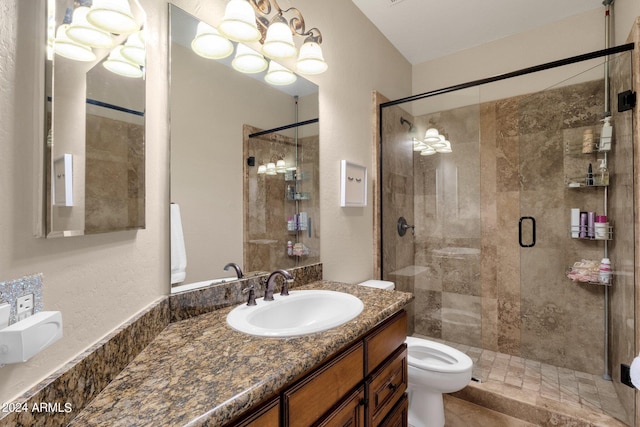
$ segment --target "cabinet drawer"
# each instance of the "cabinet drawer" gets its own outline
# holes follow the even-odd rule
[[[276,398],[248,416],[230,425],[238,427],[269,427],[278,426],[280,423],[280,402],[279,398]]]
[[[370,421],[369,425],[374,426],[378,425],[386,416],[386,415],[406,391],[408,374],[407,359],[407,345],[403,343],[396,351],[374,374],[367,382],[369,406]]]
[[[364,339],[366,352],[365,367],[365,375],[367,375],[376,369],[379,364],[381,363],[399,347],[403,344],[406,338],[407,328],[407,316],[406,311],[402,310],[385,321],[370,335]]]
[[[363,364],[364,352],[363,343],[359,342],[328,363],[312,373],[290,389],[283,393],[284,425],[307,427],[311,425],[336,404],[351,390],[363,380]]]
[[[318,427],[343,427],[347,426],[352,427],[365,426],[365,404],[364,406],[365,395],[364,386],[361,386],[347,397],[342,404],[328,415],[322,422],[318,424]]]
[[[388,415],[378,427],[408,427],[408,398],[406,394],[404,394],[401,399]]]

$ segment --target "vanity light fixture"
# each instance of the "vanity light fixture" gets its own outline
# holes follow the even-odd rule
[[[275,175],[277,174],[276,170],[276,166],[275,163],[267,163],[266,168],[266,175]]]
[[[144,66],[146,54],[143,31],[137,31],[129,36],[127,40],[121,50],[122,56],[128,60],[140,66]]]
[[[230,41],[224,37],[213,27],[203,22],[198,22],[196,35],[191,44],[192,50],[202,57],[210,59],[222,59],[227,57],[233,53],[234,47]]]
[[[430,128],[425,132],[425,136],[423,140],[426,143],[430,145],[439,141],[440,141],[440,135],[437,129],[433,128]]]
[[[268,64],[263,55],[249,47],[239,42],[236,48],[236,54],[232,62],[232,67],[239,72],[252,74],[262,72],[267,68]]]
[[[267,82],[273,85],[288,85],[294,83],[297,79],[296,75],[292,71],[281,65],[272,60],[269,64],[269,68],[267,73],[264,78]]]
[[[281,159],[276,162],[276,172],[280,174],[284,174],[285,173],[287,169],[285,160]]]
[[[420,155],[423,156],[427,156],[431,155],[436,154],[436,150],[432,147],[431,146],[427,146],[426,148],[421,151],[420,150]]]
[[[428,147],[426,143],[416,138],[414,138],[412,139],[413,145],[413,151],[421,151],[427,148]]]
[[[432,147],[436,149],[446,147],[447,144],[445,143],[447,142],[444,136],[440,134],[438,140],[429,144]]]
[[[127,34],[135,32],[139,30],[140,26],[136,21],[131,11],[131,8],[128,0],[93,0],[93,4],[87,14],[87,20],[96,27],[108,32],[116,34]]]
[[[103,66],[110,71],[116,74],[127,77],[135,78],[139,78],[143,76],[143,72],[140,66],[128,60],[123,56],[121,51],[124,46],[118,46],[112,50],[107,59],[103,62]]]
[[[260,40],[261,34],[257,27],[256,19],[254,11],[251,5],[247,0],[230,0],[226,6],[224,16],[218,27],[221,34],[231,40],[244,43],[253,42]]]
[[[452,151],[450,142],[447,140],[444,141],[445,145],[446,146],[435,148],[435,150],[439,153],[451,153]]]
[[[96,60],[96,56],[90,47],[78,43],[68,38],[66,34],[69,24],[63,24],[58,27],[53,45],[53,50],[56,54],[72,60],[87,62],[94,61]]]
[[[263,164],[258,167],[257,173],[260,174],[265,174],[267,170],[267,167]]]
[[[108,32],[98,28],[91,24],[87,19],[87,15],[90,9],[85,6],[80,6],[73,11],[73,15],[71,23],[66,30],[66,36],[77,43],[96,48],[111,48],[113,45],[113,40],[112,35]]]
[[[262,51],[265,56],[275,59],[283,59],[295,57],[297,53],[297,49],[293,41],[293,34],[287,22],[281,14],[275,16],[268,27],[265,39],[262,47]]]
[[[319,42],[319,36],[308,36],[305,40],[300,49],[298,59],[296,63],[296,70],[300,73],[309,75],[320,74],[327,70],[328,66],[325,61],[322,52]]]
[[[304,18],[301,12],[296,8],[281,9],[276,0],[229,0],[226,7],[224,16],[218,27],[219,32],[224,36],[234,41],[251,42],[259,41],[263,44],[262,53],[267,57],[276,59],[293,58],[299,53],[294,41],[295,36],[305,37],[296,62],[296,70],[302,74],[318,74],[324,72],[328,67],[324,59],[320,45],[322,41],[322,34],[318,28],[306,29]]]

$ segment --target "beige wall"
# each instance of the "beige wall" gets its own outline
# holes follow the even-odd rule
[[[413,69],[413,81],[412,92],[416,94],[505,73],[605,48],[604,6],[531,31],[491,42],[438,59],[415,65]],[[640,3],[636,0],[616,0],[612,9],[614,35],[611,41],[612,46],[625,44],[636,17],[640,15]],[[506,92],[492,99],[500,99],[517,94],[512,88],[501,84]],[[537,78],[543,79],[540,84],[544,85],[545,73],[538,73]],[[528,86],[525,91],[529,93],[543,88],[532,88]],[[578,66],[584,67],[584,63]]]

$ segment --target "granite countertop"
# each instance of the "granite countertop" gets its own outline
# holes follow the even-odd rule
[[[414,297],[409,293],[382,290],[330,281],[319,281],[295,289],[324,289],[350,293],[360,298],[364,304],[363,312],[354,319],[328,331],[300,337],[284,338],[253,337],[231,329],[226,323],[226,317],[233,306],[170,324],[71,422],[70,426],[141,426],[152,425],[175,426],[221,425],[233,419],[256,404],[276,394],[283,387],[364,334],[378,323],[406,306]]]

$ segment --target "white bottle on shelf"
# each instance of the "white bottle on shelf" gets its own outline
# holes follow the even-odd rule
[[[603,258],[601,261],[599,271],[599,282],[602,284],[606,285],[610,284],[611,278],[611,267],[609,258]]]

